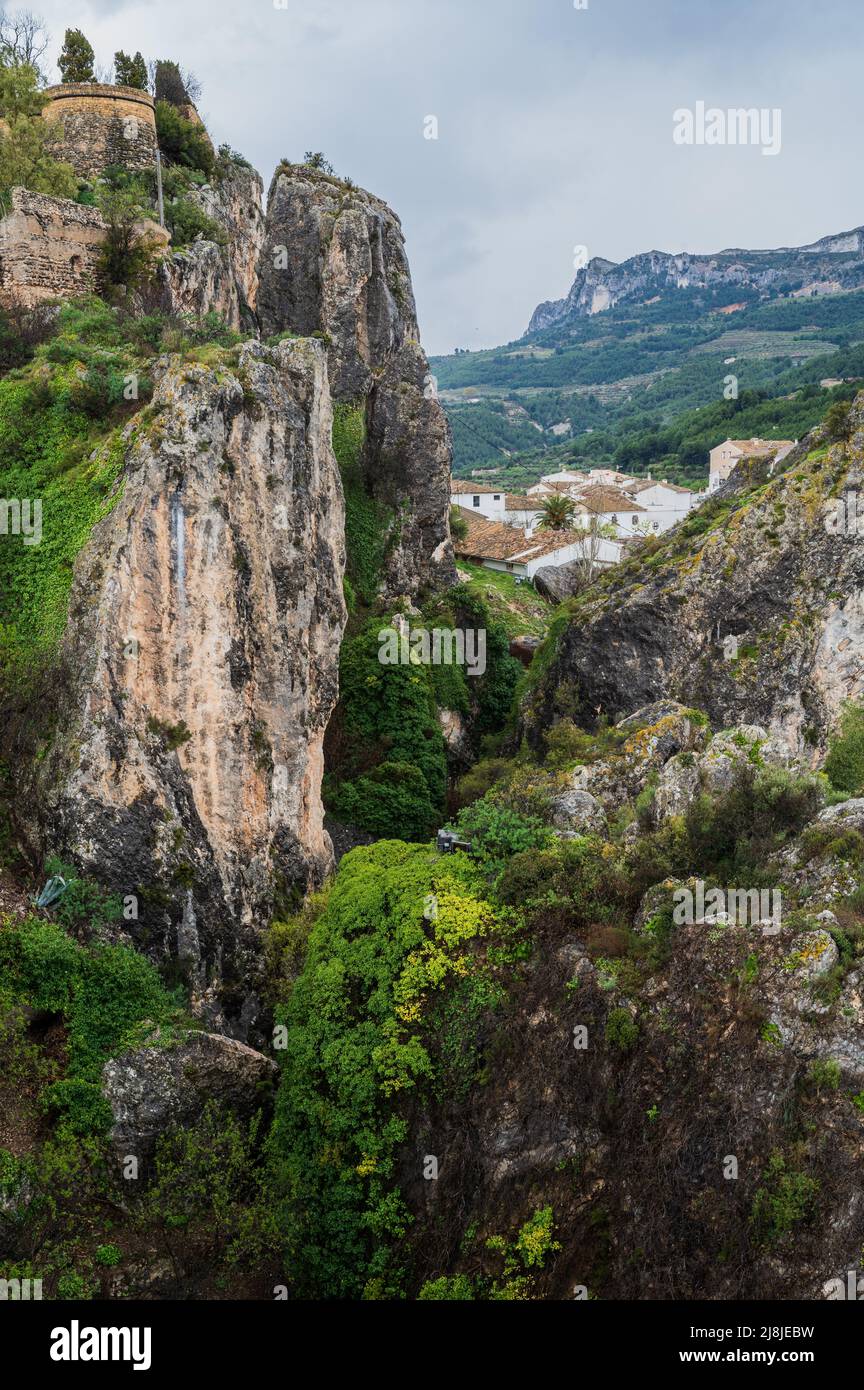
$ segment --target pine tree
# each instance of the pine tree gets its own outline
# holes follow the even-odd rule
[[[58,61],[58,65],[63,83],[86,83],[94,81],[94,50],[82,32],[77,29],[66,29],[64,43]]]
[[[141,90],[146,90],[148,80],[147,67],[142,55],[139,50],[132,58],[121,49],[114,54],[115,72],[115,82],[119,85],[135,88]]]

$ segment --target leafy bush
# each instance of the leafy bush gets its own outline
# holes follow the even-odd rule
[[[176,106],[165,100],[156,99],[156,116],[157,136],[160,149],[168,159],[191,169],[197,169],[209,177],[214,169],[215,158],[213,150],[203,126],[183,115]]]
[[[56,923],[33,919],[8,925],[0,934],[0,970],[8,981],[14,998],[34,1010],[61,1014],[67,1023],[69,1044],[68,1076],[49,1087],[44,1096],[45,1105],[62,1113],[76,1134],[103,1129],[110,1117],[101,1099],[99,1080],[103,1062],[130,1042],[135,1026],[146,1020],[153,1028],[171,1025],[178,1016],[177,1002],[165,990],[154,967],[144,957],[123,946],[102,946],[89,950],[74,943]]]
[[[457,818],[455,827],[460,836],[471,841],[472,853],[492,874],[500,874],[512,857],[526,852],[547,849],[555,839],[553,833],[538,817],[526,816],[501,805],[488,796],[461,810]]]
[[[274,1124],[269,1144],[275,1199],[284,1242],[286,1270],[299,1297],[386,1297],[399,1293],[403,1280],[399,1249],[410,1219],[396,1184],[396,1162],[407,1128],[399,1098],[431,1084],[436,1073],[429,1006],[450,981],[465,980],[484,968],[471,947],[494,928],[493,912],[484,899],[478,869],[463,857],[442,858],[426,847],[383,841],[345,856],[309,938],[307,959],[282,1015],[288,1033]]]
[[[206,214],[198,204],[187,198],[180,198],[165,204],[166,224],[171,232],[173,245],[175,249],[191,243],[199,238],[220,245],[226,245],[228,238],[224,228]]]
[[[752,1238],[757,1245],[773,1245],[790,1231],[795,1224],[806,1220],[812,1215],[820,1188],[819,1181],[800,1171],[789,1171],[783,1154],[777,1150],[771,1157],[763,1177],[763,1184],[755,1193],[750,1220]]]
[[[627,1052],[635,1045],[639,1035],[639,1027],[627,1008],[616,1008],[611,1011],[607,1019],[605,1030],[606,1041],[623,1052]]]
[[[427,1281],[421,1288],[418,1294],[418,1300],[425,1301],[471,1301],[475,1299],[474,1285],[468,1275],[457,1275],[452,1277],[442,1276],[434,1280]]]
[[[859,795],[864,788],[864,704],[852,701],[845,703],[841,712],[839,732],[830,740],[828,753],[824,766],[824,770],[834,788],[851,796]]]

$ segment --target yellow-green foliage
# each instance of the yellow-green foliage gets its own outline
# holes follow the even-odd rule
[[[396,1244],[407,1231],[410,1220],[394,1179],[398,1150],[408,1131],[400,1103],[406,1094],[433,1086],[440,1066],[439,1006],[453,989],[470,990],[490,974],[482,946],[500,932],[476,867],[464,856],[442,857],[428,847],[384,841],[346,855],[310,936],[305,967],[292,989],[282,1016],[288,1033],[270,1150],[274,1187],[285,1244],[286,1270],[299,1296],[388,1296],[402,1287]]]

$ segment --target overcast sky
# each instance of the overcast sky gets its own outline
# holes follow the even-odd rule
[[[43,0],[26,0],[46,20],[55,37],[54,58],[66,25],[83,28],[105,66],[117,47],[175,60],[197,72],[203,87],[201,107],[215,141],[233,144],[258,168],[267,184],[278,159],[322,149],[336,168],[389,201],[403,220],[425,345],[431,353],[496,345],[521,335],[537,302],[564,296],[573,278],[574,246],[616,261],[651,248],[671,251],[794,245],[864,224],[860,139],[864,113],[864,3],[859,0],[591,0],[580,10],[572,0],[275,0]],[[703,101],[710,107],[780,108],[783,147],[775,158],[752,146],[680,146],[672,141],[674,111]],[[438,140],[424,139],[424,119],[437,117]]]

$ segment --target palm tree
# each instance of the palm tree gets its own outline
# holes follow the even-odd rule
[[[544,499],[541,505],[538,527],[544,529],[557,531],[569,529],[572,523],[575,513],[575,504],[573,500],[564,494],[555,494]]]

